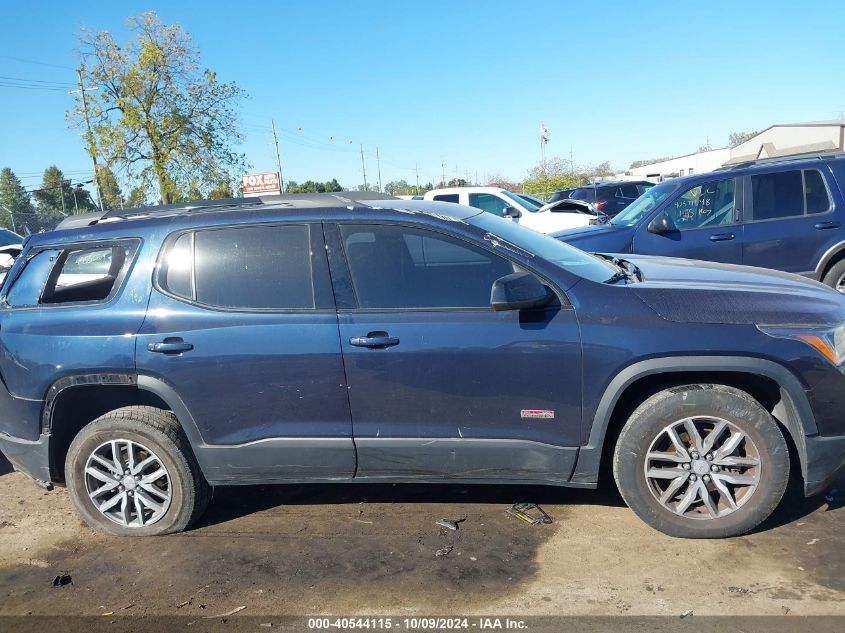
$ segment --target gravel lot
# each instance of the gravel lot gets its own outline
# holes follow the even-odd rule
[[[186,534],[150,539],[120,539],[92,533],[75,517],[64,488],[46,494],[0,459],[0,615],[51,614],[214,615],[244,606],[243,615],[515,614],[678,615],[691,608],[695,614],[845,615],[845,478],[833,485],[840,490],[829,504],[822,496],[807,501],[793,494],[772,519],[752,535],[723,541],[694,541],[669,538],[643,525],[621,502],[615,492],[522,487],[375,485],[323,485],[218,489],[203,523]],[[556,521],[550,526],[529,526],[505,515],[505,508],[517,500],[537,500]],[[438,518],[466,519],[455,533],[434,526]],[[72,577],[72,584],[53,589],[52,580],[62,573]]]

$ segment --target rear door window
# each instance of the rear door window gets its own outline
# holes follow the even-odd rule
[[[306,224],[225,227],[184,233],[167,245],[159,265],[158,282],[162,289],[176,296],[210,307],[237,310],[303,310],[332,307],[331,291],[321,230]]]
[[[757,221],[788,218],[827,212],[831,207],[829,195],[821,172],[814,170],[792,170],[751,176],[752,202],[751,221]]]

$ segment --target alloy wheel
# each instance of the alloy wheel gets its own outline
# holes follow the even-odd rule
[[[693,519],[713,519],[732,514],[751,498],[760,483],[761,460],[759,452],[751,437],[734,424],[722,418],[701,416],[685,418],[666,426],[653,441],[647,453],[644,466],[646,481],[651,492],[662,506],[677,515]]]
[[[126,527],[142,527],[154,524],[165,515],[170,505],[172,491],[170,475],[160,458],[152,451],[140,443],[124,439],[117,439],[102,444],[91,453],[85,467],[85,484],[89,498],[100,513],[111,521]]]

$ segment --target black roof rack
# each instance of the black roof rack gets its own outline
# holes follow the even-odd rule
[[[802,154],[794,154],[783,156],[757,159],[731,165],[726,165],[713,171],[723,171],[749,167],[764,164],[783,163],[816,159],[819,160],[832,159],[836,159],[845,157],[845,152],[814,152]]]
[[[133,218],[188,214],[194,212],[201,212],[259,208],[266,205],[273,205],[295,207],[334,207],[353,204],[360,200],[397,200],[394,196],[377,192],[356,191],[350,192],[291,194],[282,194],[245,198],[232,198],[216,200],[202,200],[164,205],[156,205],[125,209],[113,209],[102,212],[95,212],[69,216],[56,227],[57,230],[91,226],[103,222]]]

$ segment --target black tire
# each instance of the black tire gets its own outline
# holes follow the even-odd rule
[[[844,280],[845,282],[845,258],[833,265],[823,277],[823,283],[835,289],[837,289]]]
[[[69,449],[65,464],[65,477],[71,499],[76,509],[87,525],[98,531],[120,536],[153,536],[183,531],[203,514],[210,500],[211,489],[201,473],[188,441],[177,420],[171,412],[148,406],[130,406],[111,411],[85,426],[74,439]],[[113,521],[100,512],[89,496],[86,486],[85,467],[92,452],[105,443],[117,439],[129,440],[148,448],[156,455],[169,476],[170,488],[169,506],[158,521],[142,526],[125,526]]]
[[[788,446],[779,427],[767,410],[746,393],[732,387],[717,385],[688,385],[664,390],[649,398],[635,410],[620,433],[615,449],[613,463],[614,478],[625,502],[647,524],[668,535],[686,538],[720,538],[741,535],[756,527],[772,513],[781,501],[789,479],[790,465]],[[652,445],[668,426],[687,417],[726,420],[748,436],[759,456],[759,480],[756,489],[738,503],[736,509],[723,509],[721,495],[717,492],[711,497],[719,500],[717,517],[704,508],[702,495],[697,511],[706,513],[706,518],[690,518],[686,512],[683,516],[660,502],[645,474],[646,456]],[[672,508],[678,510],[683,491],[690,489],[681,487]],[[700,485],[713,476],[700,474]]]

